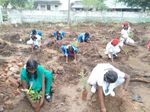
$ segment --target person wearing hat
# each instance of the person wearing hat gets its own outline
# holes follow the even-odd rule
[[[122,23],[122,27],[125,29],[127,29],[130,33],[131,28],[128,21],[126,21]]]
[[[77,39],[79,43],[84,42],[88,42],[90,38],[90,36],[88,32],[84,32],[86,33],[81,33],[78,37]]]
[[[131,32],[131,28],[128,22],[124,22],[122,26],[123,26],[123,30],[122,28],[121,33],[120,41],[121,41],[125,44],[135,46],[135,42],[130,36]]]
[[[39,31],[38,31],[35,29],[33,29],[30,35],[30,40],[27,41],[28,46],[29,45],[32,45],[32,48],[35,49],[39,48],[41,45],[41,41],[43,33]]]
[[[105,54],[107,54],[110,59],[111,57],[111,59],[113,63],[113,59],[117,57],[117,55],[122,49],[122,43],[120,43],[119,39],[116,37],[112,39],[111,42],[109,42],[106,46]]]
[[[57,32],[53,32],[53,34],[52,34],[56,40],[62,40],[64,38],[65,34],[65,32],[61,31],[55,31]]]
[[[42,105],[44,101],[44,95],[45,97],[45,98],[48,102],[52,100],[51,99],[52,95],[51,97],[52,90],[51,92],[52,87],[53,73],[51,71],[44,69],[41,65],[37,63],[38,62],[32,59],[29,59],[26,64],[22,69],[20,75],[21,83],[23,87],[23,89],[27,89],[31,88],[33,91],[38,92],[42,92],[42,97],[39,103],[41,104],[38,106],[42,106]],[[28,94],[25,95],[29,96]],[[35,106],[34,108],[36,108]]]
[[[69,45],[71,44],[67,45],[63,45],[61,46],[61,50],[64,55],[66,58],[66,63],[70,62],[69,61],[69,57],[73,57],[76,64],[77,60],[77,58],[78,48],[73,45]]]
[[[100,108],[100,112],[106,112],[106,108],[104,102],[104,96],[109,96],[107,95],[115,96],[115,94],[114,89],[120,85],[124,83],[124,86],[123,87],[126,92],[127,88],[130,78],[130,76],[116,68],[112,65],[108,63],[103,63],[101,64],[97,64],[96,66],[92,71],[89,77],[87,82],[88,82],[89,85],[91,85],[91,92],[94,93],[97,91],[98,97]]]

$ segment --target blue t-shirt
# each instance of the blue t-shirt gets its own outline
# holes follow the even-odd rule
[[[88,40],[89,40],[89,36],[87,37],[85,37],[85,33],[81,33],[78,37],[78,39],[77,37],[78,42],[84,42]]]
[[[54,32],[53,35],[57,40],[62,40],[64,38],[65,34],[65,32],[61,31],[63,32],[59,32],[60,34],[60,38],[57,37],[57,32]]]
[[[78,48],[72,45],[65,46],[67,45],[62,45],[61,48],[62,51],[65,56],[71,56],[77,53],[78,52]],[[73,52],[69,52],[68,49],[69,47],[70,46],[73,48]]]

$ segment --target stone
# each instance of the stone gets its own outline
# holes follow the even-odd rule
[[[132,98],[132,100],[140,103],[143,103],[142,98],[142,97],[138,95],[134,95]]]
[[[23,63],[21,62],[19,63],[18,64],[19,67],[23,67]]]
[[[12,64],[8,64],[8,68],[12,67]]]
[[[4,112],[4,109],[2,105],[0,105],[0,112]]]
[[[8,72],[8,68],[7,66],[4,70],[5,74],[6,73]]]
[[[12,85],[14,87],[18,87],[20,85],[18,84],[16,79],[12,77],[10,77],[6,80],[8,80],[11,86]]]
[[[19,67],[18,66],[14,66],[9,69],[9,70],[14,73],[18,73],[19,71]]]
[[[10,71],[7,73],[7,77],[8,75],[9,77],[13,75],[13,73],[14,72]]]
[[[4,102],[4,108],[9,109],[13,109],[14,105],[13,106],[13,101],[11,100],[7,100],[9,101]]]
[[[20,94],[16,96],[15,95],[14,99],[10,100],[10,99],[5,102],[4,103],[4,108],[8,109],[12,109],[13,108],[17,105],[18,105],[20,101],[24,99],[25,95],[24,97],[24,94]]]
[[[9,67],[11,68],[8,70],[13,71],[16,69],[14,67]]]
[[[78,89],[75,91],[80,92],[82,91],[81,88],[76,88]]]
[[[15,74],[12,76],[16,79],[20,78],[20,75],[19,74]]]
[[[2,82],[5,82],[7,78],[7,77],[4,73],[0,75],[0,78]]]
[[[4,99],[4,96],[6,96],[2,93],[0,93],[0,99]]]

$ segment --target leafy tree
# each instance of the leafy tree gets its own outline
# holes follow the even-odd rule
[[[4,6],[2,7],[7,7],[8,5],[9,4],[10,4],[14,7],[19,8],[23,8],[27,7],[31,5],[32,2],[33,4],[33,0],[0,0],[0,5]]]
[[[0,0],[0,5],[4,6],[2,7],[7,7],[10,2],[9,0]]]
[[[150,0],[118,0],[118,2],[123,2],[129,6],[134,7],[141,7],[145,12],[146,9],[150,9]]]
[[[104,3],[104,0],[82,0],[83,5],[85,5],[88,9],[92,8],[96,8],[98,10],[103,10],[107,8]]]

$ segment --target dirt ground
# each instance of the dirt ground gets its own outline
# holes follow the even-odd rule
[[[126,52],[126,54],[122,52],[120,53],[118,58],[113,63],[104,55],[104,51],[107,43],[115,36],[119,36],[121,29],[121,24],[111,23],[113,24],[96,23],[92,23],[72,24],[71,29],[65,24],[59,23],[55,24],[47,23],[41,23],[37,24],[25,24],[16,26],[10,25],[1,25],[0,28],[1,33],[0,34],[0,112],[33,112],[32,108],[28,101],[20,90],[20,80],[19,75],[21,68],[29,58],[33,57],[42,65],[46,68],[51,70],[52,68],[55,72],[54,77],[54,81],[56,89],[51,103],[46,102],[40,112],[99,112],[98,104],[96,95],[90,99],[90,91],[88,86],[88,94],[86,102],[82,100],[82,93],[85,82],[90,74],[91,70],[99,63],[107,62],[112,64],[124,72],[130,75],[131,79],[127,93],[122,93],[122,87],[116,89],[116,97],[107,96],[105,100],[105,104],[108,112],[150,112],[150,74],[149,76],[150,70],[150,52],[148,52],[146,48],[146,44],[150,34],[150,23],[136,24],[131,24],[134,34],[133,39],[139,43],[137,47],[126,46],[123,48]],[[31,52],[30,46],[26,45],[30,33],[33,28],[40,30],[44,33],[43,42],[49,38],[50,33],[56,30],[62,30],[68,33],[67,34],[60,44],[71,43],[76,38],[79,33],[88,31],[91,35],[91,43],[80,43],[79,48],[78,61],[76,65],[72,60],[69,64],[65,64],[65,59],[59,50],[53,46],[49,47],[44,47],[41,51],[35,52]],[[82,71],[86,72],[83,77],[80,74]]]

